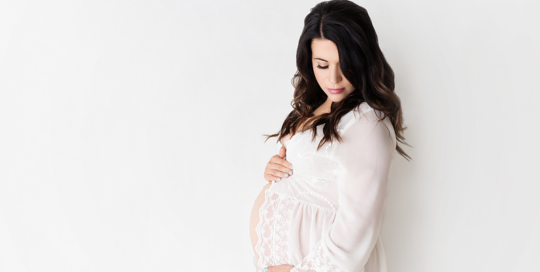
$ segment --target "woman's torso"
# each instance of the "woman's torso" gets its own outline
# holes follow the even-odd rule
[[[295,173],[291,176],[271,185],[264,193],[265,199],[259,210],[259,221],[256,228],[257,238],[255,249],[259,257],[258,266],[263,267],[284,264],[297,264],[309,253],[311,248],[320,240],[322,235],[330,226],[334,220],[339,206],[339,199],[337,187],[337,182],[339,175],[339,164],[332,159],[333,146],[338,142],[326,143],[317,151],[317,147],[322,137],[324,124],[317,127],[317,137],[312,142],[312,130],[299,132],[285,141],[287,151],[286,158],[293,165]],[[337,128],[340,133],[354,116],[352,111],[343,116]],[[365,102],[360,105],[360,111],[368,111],[372,110]],[[387,127],[392,125],[387,118],[383,121]],[[377,244],[380,252],[382,245]],[[377,256],[378,262],[382,256]]]

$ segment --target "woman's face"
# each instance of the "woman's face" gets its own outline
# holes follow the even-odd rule
[[[348,81],[342,73],[339,63],[339,56],[337,46],[332,41],[325,39],[313,39],[311,45],[313,70],[317,81],[323,91],[327,94],[328,98],[334,102],[338,102],[342,100],[355,90],[354,86]]]

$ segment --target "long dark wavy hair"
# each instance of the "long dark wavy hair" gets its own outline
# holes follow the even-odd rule
[[[362,7],[347,0],[333,0],[322,2],[313,7],[304,20],[304,25],[297,48],[296,59],[297,70],[292,79],[292,84],[295,88],[294,99],[290,102],[293,109],[285,119],[279,133],[267,135],[265,142],[272,137],[278,137],[277,142],[290,133],[296,134],[301,124],[307,123],[302,127],[302,131],[313,130],[312,142],[316,138],[318,126],[323,124],[323,136],[317,148],[318,151],[326,142],[331,142],[336,138],[339,142],[343,140],[336,129],[341,117],[358,106],[363,102],[385,114],[379,120],[389,117],[394,128],[397,141],[408,146],[403,135],[404,129],[400,98],[395,94],[394,72],[387,62],[378,44],[378,38],[367,11]],[[339,57],[340,68],[346,78],[356,88],[351,94],[339,102],[332,102],[330,112],[314,116],[313,111],[326,101],[327,96],[316,80],[313,70],[311,45],[312,39],[326,39],[331,41],[337,46]],[[412,158],[396,143],[396,151],[407,160]]]

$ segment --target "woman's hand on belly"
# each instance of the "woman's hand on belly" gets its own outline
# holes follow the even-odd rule
[[[292,164],[284,159],[286,155],[286,149],[283,147],[280,148],[279,154],[272,156],[265,169],[264,174],[264,179],[270,182],[275,180],[277,182],[284,178],[286,178],[292,174]]]
[[[272,266],[268,267],[268,268],[267,272],[290,272],[291,269],[295,267],[292,265],[280,265],[278,266]]]

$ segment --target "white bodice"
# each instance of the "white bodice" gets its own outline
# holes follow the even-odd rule
[[[312,130],[296,133],[286,144],[286,160],[292,163],[294,172],[292,176],[273,183],[265,193],[265,200],[259,210],[260,219],[256,228],[258,238],[256,250],[260,258],[257,264],[258,268],[283,264],[290,264],[296,267],[290,272],[309,271],[344,271],[385,272],[384,252],[378,235],[380,228],[389,169],[392,160],[395,155],[395,146],[396,142],[393,127],[388,117],[379,123],[375,114],[380,112],[374,110],[364,102],[354,110],[344,115],[336,127],[344,142],[325,143],[317,152],[317,147],[323,135],[323,125],[319,125],[317,136],[312,142]]]

